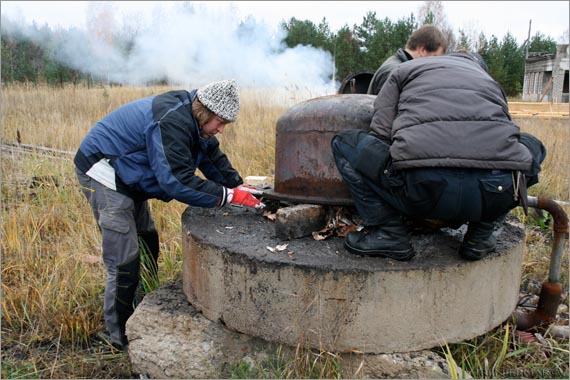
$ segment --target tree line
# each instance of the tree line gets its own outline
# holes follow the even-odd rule
[[[488,67],[490,75],[502,86],[508,96],[516,96],[522,92],[527,44],[529,52],[555,53],[557,44],[554,39],[537,32],[530,40],[518,46],[516,39],[508,32],[501,41],[493,34],[488,40],[484,33],[472,38],[462,30],[457,38],[447,27],[438,25],[433,13],[429,12],[421,23],[412,15],[394,22],[387,18],[379,19],[374,12],[368,12],[360,25],[352,27],[345,26],[335,33],[331,32],[325,18],[317,25],[310,21],[292,18],[282,24],[287,33],[285,42],[290,48],[299,44],[314,46],[330,52],[334,58],[337,78],[341,80],[353,73],[363,71],[375,72],[381,64],[399,49],[405,47],[407,40],[414,30],[425,24],[432,24],[439,27],[449,39],[449,51],[464,49],[479,53],[484,59]]]
[[[556,41],[538,32],[531,38],[520,45],[511,34],[506,34],[501,41],[494,35],[487,38],[483,32],[473,37],[460,29],[458,37],[453,33],[439,14],[437,9],[428,9],[424,15],[420,15],[421,22],[413,15],[393,21],[388,18],[379,18],[375,12],[367,12],[361,24],[351,26],[345,25],[336,32],[332,32],[325,17],[318,25],[311,21],[292,18],[280,24],[285,32],[284,47],[292,48],[301,45],[310,46],[328,51],[333,58],[335,67],[335,79],[339,82],[351,74],[363,71],[373,72],[398,49],[404,47],[408,38],[414,30],[425,24],[437,25],[449,37],[449,51],[464,49],[477,52],[485,59],[490,74],[503,88],[508,96],[518,96],[522,91],[524,76],[525,57],[527,52],[556,53]],[[90,85],[105,82],[104,78],[98,78],[91,74],[67,66],[58,56],[58,44],[63,43],[56,33],[47,26],[39,27],[33,23],[32,27],[37,35],[41,35],[41,43],[36,40],[32,41],[20,33],[3,28],[1,34],[1,79],[3,83],[19,82],[38,83],[60,86],[70,83],[86,83]],[[132,47],[133,35],[129,37],[114,36],[115,40],[123,46],[124,54],[128,55]]]

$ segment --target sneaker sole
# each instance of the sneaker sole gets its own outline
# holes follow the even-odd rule
[[[400,261],[407,261],[414,257],[416,253],[413,248],[405,250],[398,251],[390,250],[371,250],[365,251],[352,247],[345,241],[344,244],[345,248],[350,252],[357,255],[361,256],[384,257],[394,259]]]
[[[461,249],[459,253],[464,258],[470,260],[480,260],[486,257],[491,253],[495,251],[495,248],[490,248],[492,249],[479,250],[465,249]]]

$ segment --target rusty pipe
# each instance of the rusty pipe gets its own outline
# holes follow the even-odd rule
[[[554,224],[553,229],[554,233],[550,264],[548,281],[543,283],[541,290],[537,307],[533,312],[527,313],[516,311],[513,313],[512,320],[518,330],[528,330],[543,325],[552,323],[555,320],[562,293],[562,285],[558,283],[560,278],[561,267],[564,250],[564,243],[568,238],[569,231],[568,216],[559,203],[554,200],[537,197],[527,196],[528,206],[546,211],[550,213],[554,220]]]
[[[554,234],[554,238],[551,256],[548,281],[552,283],[557,283],[560,277],[560,273],[563,253],[564,253],[564,242],[568,237],[569,232],[568,217],[564,210],[557,201],[548,199],[532,197],[527,197],[529,206],[549,212],[552,216],[554,220],[554,224],[553,228]]]

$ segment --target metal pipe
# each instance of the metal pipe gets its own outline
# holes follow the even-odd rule
[[[527,196],[529,206],[532,207],[536,207],[537,201],[538,203],[538,198],[533,196]],[[570,206],[570,202],[563,201],[557,200],[551,200],[561,206]],[[534,206],[531,206],[531,203],[534,203]]]
[[[527,196],[527,202],[528,206],[546,211],[550,213],[554,220],[554,224],[553,229],[554,233],[548,281],[543,283],[536,310],[530,313],[524,313],[516,310],[512,317],[513,322],[518,330],[527,330],[551,323],[555,320],[562,293],[562,285],[558,283],[560,276],[561,267],[564,250],[564,243],[568,238],[569,231],[568,216],[561,206],[559,201],[537,197]]]
[[[528,196],[528,206],[544,210],[550,213],[554,220],[554,225],[553,227],[554,235],[549,274],[549,282],[553,283],[557,283],[560,277],[560,273],[563,253],[564,253],[564,242],[568,237],[569,232],[568,217],[567,215],[560,205],[561,202],[553,200]]]

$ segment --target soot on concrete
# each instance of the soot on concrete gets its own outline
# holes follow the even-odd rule
[[[467,226],[457,229],[444,228],[430,233],[412,234],[412,244],[416,251],[416,256],[409,261],[402,262],[391,259],[378,257],[362,257],[351,254],[343,246],[344,237],[333,237],[319,241],[309,237],[287,241],[276,238],[274,222],[249,209],[231,205],[221,209],[211,209],[188,207],[182,217],[183,226],[196,241],[225,250],[228,254],[243,255],[252,260],[280,265],[291,265],[310,269],[334,271],[390,271],[419,269],[432,267],[455,266],[466,262],[457,254]],[[522,241],[525,232],[516,225],[506,222],[498,239],[496,252],[491,255],[500,255]],[[271,252],[267,247],[273,248],[287,244],[287,248],[282,251]]]

